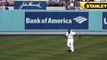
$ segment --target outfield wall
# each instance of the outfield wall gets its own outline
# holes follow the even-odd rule
[[[106,20],[107,16],[107,12],[105,11],[64,11],[66,10],[62,11],[58,11],[60,10],[56,11],[48,10],[49,11],[41,10],[37,11],[33,10],[0,10],[0,32],[1,36],[3,34],[65,34],[65,33],[67,29],[68,28],[69,28],[76,32],[80,34],[93,34],[97,35],[98,34],[103,35],[107,35],[107,22]],[[84,16],[86,20],[85,23],[83,20],[83,26],[81,22],[77,22],[76,19],[78,20],[78,17],[75,16],[83,16],[79,18],[81,19],[80,20],[84,18]],[[34,21],[35,20],[36,22],[31,22],[32,23],[26,22],[26,18],[30,18]],[[46,21],[49,21],[53,19],[58,19],[58,21],[56,22],[46,22]],[[46,23],[43,23],[37,22],[38,20],[40,21],[44,20],[45,22]],[[60,18],[61,19],[66,21],[64,22],[60,21],[59,23]],[[85,15],[84,14],[84,13],[88,15],[87,16]],[[46,17],[48,18],[44,18],[44,16]],[[44,14],[41,13],[43,12]],[[68,17],[65,17],[66,16]]]

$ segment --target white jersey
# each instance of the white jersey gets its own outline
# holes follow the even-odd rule
[[[76,33],[72,31],[71,31],[69,35],[67,31],[66,33],[67,39],[73,39],[73,35],[76,35]]]

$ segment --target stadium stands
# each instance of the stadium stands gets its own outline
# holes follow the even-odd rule
[[[62,0],[49,0],[47,5],[50,6],[64,6],[64,1]]]

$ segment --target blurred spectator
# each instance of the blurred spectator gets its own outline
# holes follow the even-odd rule
[[[4,10],[5,9],[4,2],[1,0],[0,1],[0,10]]]
[[[65,9],[68,10],[75,10],[75,1],[71,0],[65,0]]]
[[[64,5],[63,0],[49,0],[47,5],[50,6],[63,6]]]
[[[75,10],[74,1],[70,1],[69,8],[68,6],[69,10]]]
[[[9,10],[9,0],[5,0],[5,10]]]
[[[70,0],[63,0],[65,1],[65,5],[64,3],[65,7],[66,8],[64,9],[69,10],[69,8]]]

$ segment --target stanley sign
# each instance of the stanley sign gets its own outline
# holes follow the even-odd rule
[[[107,9],[107,2],[80,2],[80,10],[84,10],[93,9],[98,9],[96,10],[101,9]]]

